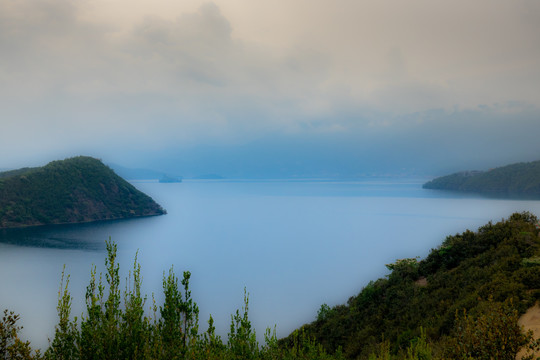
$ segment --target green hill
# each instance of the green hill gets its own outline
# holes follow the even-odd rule
[[[540,161],[525,163],[518,163],[497,168],[485,172],[479,171],[470,171],[457,173],[450,175],[437,178],[424,184],[423,187],[427,189],[449,190],[480,193],[485,194],[513,196],[527,196],[536,198],[540,197]]]
[[[387,265],[391,273],[385,277],[369,283],[358,295],[350,297],[346,304],[330,307],[322,304],[316,320],[280,341],[283,346],[290,346],[299,333],[314,337],[330,354],[342,347],[345,357],[351,359],[364,359],[386,347],[386,353],[408,359],[406,350],[423,338],[427,338],[432,349],[440,351],[437,358],[456,358],[456,352],[464,353],[464,344],[470,345],[471,353],[468,358],[502,358],[497,356],[483,357],[479,355],[482,350],[480,342],[492,347],[497,343],[504,348],[504,341],[508,341],[507,334],[514,330],[514,336],[518,336],[517,316],[540,299],[540,239],[536,228],[537,218],[529,213],[514,214],[507,220],[495,224],[489,223],[475,232],[469,231],[449,237],[423,260],[403,259]]]
[[[89,157],[80,156],[60,161],[54,161],[42,167],[36,168],[25,168],[0,173],[0,228],[97,221],[166,214],[165,210],[148,196],[117,175],[99,160]]]

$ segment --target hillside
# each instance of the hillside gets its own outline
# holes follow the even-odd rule
[[[166,214],[165,210],[148,196],[117,175],[99,160],[89,157],[82,156],[59,161],[54,161],[42,167],[36,168],[26,168],[0,173],[0,228],[97,221]]]
[[[485,172],[479,171],[471,171],[461,172],[437,178],[424,184],[423,187],[427,189],[449,190],[456,191],[472,192],[486,194],[512,196],[526,196],[536,198],[540,197],[540,160],[534,162],[513,164],[493,169]]]
[[[391,273],[385,277],[369,283],[358,295],[350,297],[346,304],[330,307],[322,305],[316,320],[302,327],[300,332],[312,336],[331,353],[341,347],[346,358],[354,359],[359,358],[364,359],[386,347],[387,353],[402,354],[397,358],[405,358],[407,347],[417,343],[423,336],[429,340],[430,347],[439,351],[437,358],[456,358],[452,351],[463,351],[463,344],[474,339],[473,335],[464,337],[464,328],[476,328],[470,333],[487,337],[478,342],[504,344],[501,333],[514,331],[515,336],[519,336],[518,314],[522,314],[540,299],[540,239],[535,225],[538,219],[529,213],[514,214],[507,220],[496,224],[488,223],[476,232],[468,231],[447,238],[423,260],[403,259],[387,265]],[[280,341],[283,346],[293,343],[299,331]],[[482,351],[477,344],[472,344],[473,351]],[[503,319],[507,323],[496,325],[498,319]],[[478,352],[470,358],[482,358]]]

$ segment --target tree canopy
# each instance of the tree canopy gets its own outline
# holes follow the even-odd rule
[[[27,168],[0,173],[0,228],[53,224],[85,222],[164,214],[165,210],[151,198],[117,175],[99,160],[89,157],[80,156],[60,161],[54,161],[42,167],[36,168]]]

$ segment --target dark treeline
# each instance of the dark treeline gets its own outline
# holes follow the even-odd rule
[[[141,293],[140,267],[136,256],[126,284],[120,285],[119,267],[116,261],[116,245],[109,241],[107,245],[106,270],[104,276],[92,268],[86,294],[86,313],[79,319],[71,316],[72,296],[68,290],[69,276],[62,275],[57,308],[59,321],[48,347],[43,353],[32,351],[30,343],[19,339],[18,315],[5,311],[0,323],[0,359],[310,359],[410,359],[515,359],[519,349],[530,351],[520,359],[535,359],[531,351],[540,349],[531,332],[524,334],[518,323],[518,316],[540,299],[540,239],[535,225],[539,219],[528,213],[521,213],[495,224],[489,223],[475,232],[468,231],[449,237],[423,260],[403,259],[387,265],[391,273],[386,277],[370,283],[357,295],[350,298],[346,304],[333,307],[322,305],[315,321],[300,328],[287,337],[278,341],[274,331],[267,329],[263,344],[258,343],[248,315],[249,296],[244,292],[244,306],[231,315],[230,330],[226,340],[216,334],[212,317],[208,318],[206,330],[199,327],[199,311],[190,291],[191,274],[186,271],[179,278],[171,268],[163,277],[164,302],[160,305]]]
[[[488,171],[466,171],[440,177],[426,183],[423,187],[427,189],[448,190],[479,193],[489,195],[500,196],[540,198],[540,161],[525,163],[518,163],[492,169]]]

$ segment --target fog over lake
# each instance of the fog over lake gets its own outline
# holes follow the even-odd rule
[[[79,316],[84,310],[84,296],[93,263],[104,272],[105,240],[110,237],[117,243],[122,278],[126,277],[137,251],[142,270],[144,292],[150,296],[155,293],[158,304],[162,302],[162,276],[172,265],[179,277],[184,270],[190,270],[192,294],[200,309],[200,330],[206,330],[209,313],[215,318],[217,332],[226,339],[231,314],[242,306],[244,287],[250,295],[250,318],[260,340],[266,327],[276,326],[279,338],[305,323],[314,320],[321,304],[334,305],[344,303],[370,281],[387,274],[385,265],[399,258],[426,256],[430,249],[439,245],[445,237],[469,229],[474,230],[491,220],[496,222],[516,211],[529,211],[540,215],[540,201],[506,200],[421,189],[424,179],[358,181],[233,181],[187,180],[182,183],[164,184],[153,181],[134,182],[135,186],[152,197],[169,212],[164,216],[100,223],[4,230],[0,232],[0,305],[22,314],[23,336],[30,339],[34,347],[45,347],[55,331],[57,295],[63,264],[71,278],[70,289],[74,298],[73,315]]]

